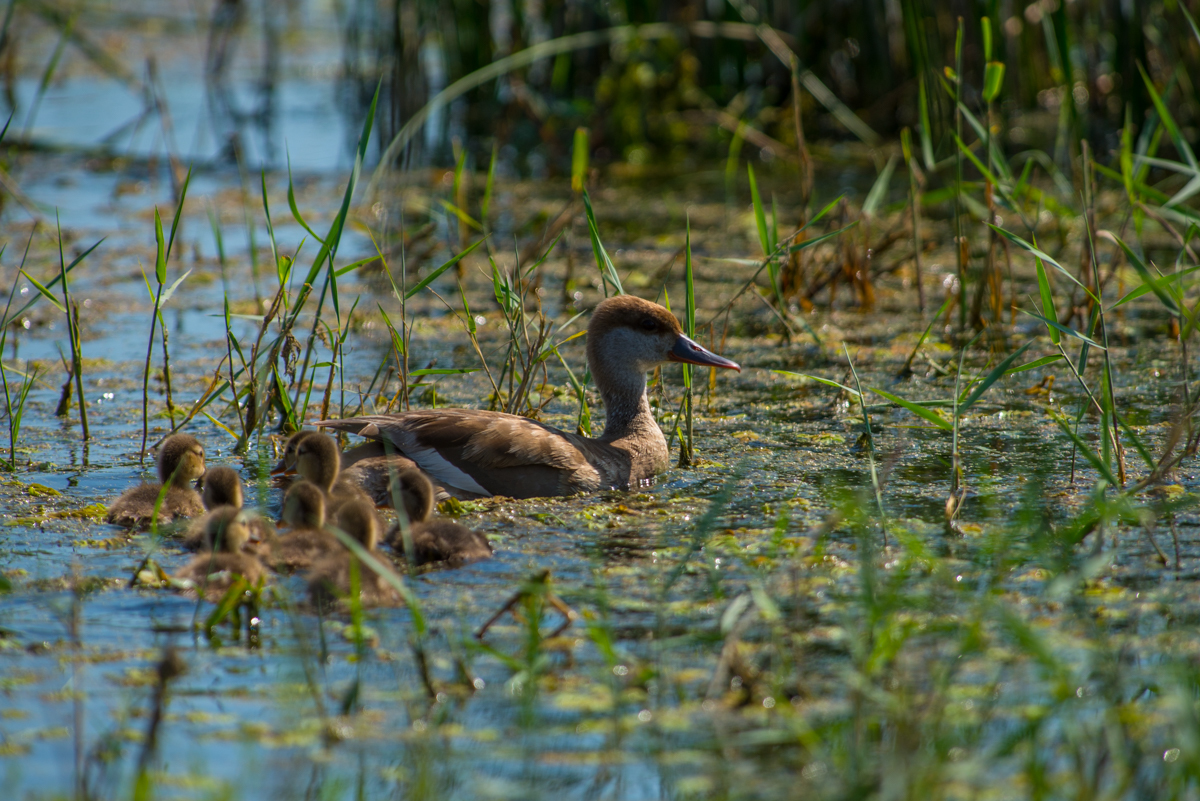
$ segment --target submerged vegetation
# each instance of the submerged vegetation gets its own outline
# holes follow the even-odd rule
[[[0,342],[7,432],[0,500],[7,536],[0,558],[0,775],[23,798],[309,797],[852,798],[1193,798],[1200,796],[1199,383],[1191,366],[1200,311],[1200,165],[1196,158],[1200,37],[1194,4],[1178,2],[550,4],[351,4],[339,10],[340,91],[363,86],[350,157],[332,180],[244,142],[265,135],[285,44],[270,4],[219,3],[199,35],[166,26],[124,36],[202,41],[213,117],[235,133],[207,162],[174,149],[168,91],[153,59],[141,73],[111,54],[112,9],[86,4],[70,14],[42,1],[9,3],[2,42],[15,127],[5,132],[0,271],[7,299]],[[632,292],[675,309],[688,336],[750,368],[736,379],[691,367],[654,373],[650,401],[678,464],[648,491],[546,499],[445,501],[439,510],[487,533],[496,558],[448,571],[415,567],[336,536],[405,601],[401,609],[310,609],[301,577],[234,581],[214,603],[174,595],[170,571],[185,562],[176,528],[155,516],[147,535],[102,524],[106,506],[173,432],[201,437],[209,463],[232,462],[251,488],[245,504],[277,518],[281,499],[268,474],[287,435],[319,419],[452,405],[512,412],[592,435],[603,422],[582,349],[587,313],[602,296]],[[137,120],[82,156],[40,141],[36,119],[53,86],[90,71],[136,90],[145,106]],[[88,223],[51,225],[43,172],[63,165],[144,185],[103,199],[148,192],[96,243]],[[247,72],[261,79],[263,115],[236,110],[237,86]],[[130,138],[153,118],[162,148],[139,151]]]

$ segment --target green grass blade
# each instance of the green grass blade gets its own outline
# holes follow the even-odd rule
[[[818,382],[844,391],[850,394],[852,397],[861,399],[860,393],[856,390],[832,380],[813,375],[784,370],[780,370],[776,369],[771,372],[783,375],[814,380]]]
[[[166,279],[166,245],[161,217],[157,206],[154,207],[154,230],[156,245],[156,252],[155,271],[157,283],[161,285],[165,283]]]
[[[583,193],[583,198],[593,251],[605,288],[606,298],[610,286],[615,290],[616,294],[624,294],[623,288],[615,267],[603,245],[600,239],[597,225],[589,194],[585,189]]]
[[[1035,256],[1036,273],[1042,304],[1042,313],[1049,319],[1058,322],[1053,296],[1042,260]],[[1052,342],[1057,346],[1060,342],[1060,332],[1053,326],[1048,324],[1047,329]]]
[[[960,412],[964,411],[972,405],[998,380],[1010,372],[1009,368],[1021,354],[1033,344],[1032,340],[1020,347],[989,372],[978,385],[969,397],[960,403],[958,408]]]
[[[451,268],[481,245],[486,239],[480,239],[440,266],[429,274],[405,293],[404,300],[410,299]]]
[[[1180,315],[1182,310],[1190,319],[1190,314],[1174,300],[1166,290],[1166,284],[1160,285],[1141,257],[1134,251],[1118,236],[1114,233],[1109,231],[1103,231],[1099,234],[1116,243],[1124,252],[1129,262],[1133,265],[1144,285],[1150,289],[1164,306],[1174,315]]]
[[[1061,354],[1055,354],[1042,357],[1030,362],[1011,369],[1007,373],[1011,375],[1035,369],[1060,361],[1064,358]]]
[[[1200,166],[1191,148],[1188,144],[1144,68],[1139,62],[1138,68],[1159,118],[1180,155],[1184,158],[1188,165],[1194,170],[1200,169]]]
[[[758,189],[755,175],[752,165],[747,164],[750,191],[755,220],[761,248],[764,256],[769,256],[773,253],[769,243],[769,238],[764,209]]]
[[[868,387],[869,390],[902,407],[940,428],[949,431],[953,431],[953,424],[949,421],[944,419],[930,409],[909,401],[896,395],[874,387]]]
[[[1051,265],[1082,289],[1096,303],[1100,302],[1086,285],[1082,283],[1068,270],[1053,258],[1032,244],[1018,236],[1000,227],[989,224],[989,227],[1012,243],[1025,250],[1035,257]]]
[[[1036,313],[1027,311],[1022,309],[1023,313],[1042,321],[1049,327],[1052,327],[1058,331],[1079,340],[1088,346],[1095,347],[1101,350],[1106,350],[1100,343],[1093,339],[1072,328],[1061,324]]]
[[[893,153],[877,177],[867,195],[862,208],[863,215],[874,216],[883,201],[899,158],[897,154]]]

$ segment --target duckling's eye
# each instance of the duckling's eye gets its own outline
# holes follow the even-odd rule
[[[642,320],[641,325],[644,331],[652,332],[657,330],[658,326],[657,321],[652,318],[647,317]]]

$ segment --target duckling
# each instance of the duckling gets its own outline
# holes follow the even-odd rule
[[[240,477],[235,469],[227,466],[222,465],[208,468],[202,478],[202,497],[203,505],[210,511],[220,506],[232,506],[238,508],[243,506],[244,495]]]
[[[363,606],[399,606],[403,601],[395,588],[384,576],[345,549],[322,558],[313,564],[309,581],[310,598],[318,608],[327,609],[339,600],[347,598],[351,592],[350,575],[352,563],[357,563],[359,575],[359,598]],[[378,518],[371,503],[359,500],[344,502],[337,513],[336,525],[362,545],[364,549],[383,560],[376,550],[379,536]]]
[[[319,487],[325,494],[327,512],[334,515],[341,504],[351,500],[372,501],[363,490],[352,483],[339,478],[340,466],[340,454],[336,442],[329,436],[314,431],[310,436],[303,438],[297,447],[296,468],[299,475]]]
[[[186,434],[176,434],[167,438],[160,447],[157,459],[158,482],[145,482],[123,493],[108,510],[107,522],[132,528],[148,526],[154,515],[155,504],[164,485],[169,486],[159,510],[159,522],[170,522],[177,518],[195,517],[204,513],[201,497],[189,484],[205,474],[205,455],[203,445],[195,438]]]
[[[213,510],[206,518],[205,535],[205,545],[208,552],[197,555],[175,575],[176,579],[191,583],[190,594],[203,594],[206,600],[216,602],[223,597],[239,576],[246,579],[250,584],[257,584],[264,574],[264,567],[256,557],[242,552],[250,537],[250,533],[241,510],[232,506],[223,506]]]
[[[410,533],[413,549],[412,560],[417,566],[440,561],[454,568],[470,562],[491,558],[493,550],[486,537],[480,533],[448,520],[430,520],[435,492],[432,484],[421,470],[414,468],[399,473],[392,486],[394,494],[399,496],[410,523]],[[407,556],[400,526],[396,524],[387,534],[386,541],[397,553]]]
[[[291,571],[308,568],[317,559],[334,551],[340,547],[336,538],[325,530],[326,516],[325,496],[319,487],[304,479],[291,485],[283,501],[282,521],[290,530],[275,541],[270,559],[278,570]]]
[[[209,514],[221,507],[230,506],[243,509],[244,496],[241,480],[236,470],[224,465],[208,468],[203,477],[202,501]],[[275,535],[272,526],[256,514],[248,512],[244,516],[244,521],[250,533],[250,540],[246,547],[248,552],[261,556],[268,554]],[[204,547],[207,518],[203,518],[193,523],[184,537],[183,546],[191,550],[197,550]]]
[[[304,439],[319,432],[310,429],[297,431],[286,442],[283,454],[280,460],[270,471],[272,475],[281,476],[294,474],[296,470],[297,453],[299,446]]]

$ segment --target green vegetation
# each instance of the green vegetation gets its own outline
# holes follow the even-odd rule
[[[928,799],[1193,798],[1200,794],[1198,635],[1200,388],[1192,362],[1200,310],[1200,165],[1196,158],[1200,32],[1186,2],[969,4],[957,18],[932,1],[683,5],[647,2],[495,9],[406,1],[345,10],[345,67],[368,86],[351,165],[334,189],[290,172],[231,180],[237,198],[209,196],[200,221],[194,179],[215,169],[170,170],[175,213],[168,235],[156,206],[141,232],[156,278],[122,279],[100,243],[80,249],[68,229],[3,222],[1,259],[20,232],[29,240],[9,286],[0,341],[9,443],[0,499],[9,545],[0,559],[0,770],[31,798],[472,797]],[[652,376],[652,405],[679,461],[653,491],[525,501],[491,499],[442,505],[498,544],[495,561],[459,570],[386,573],[406,607],[321,617],[305,606],[300,579],[235,583],[216,605],[164,593],[178,551],[166,526],[131,540],[96,522],[115,475],[126,480],[153,437],[184,429],[205,437],[211,460],[239,460],[265,514],[279,505],[266,473],[284,436],[320,418],[453,404],[501,410],[596,434],[599,409],[580,349],[587,310],[602,297],[627,291],[672,303],[688,335],[749,368],[736,379],[683,367]],[[27,131],[74,47],[106,74],[142,85],[89,35],[89,17],[13,2],[3,26],[40,19],[55,31],[23,123]],[[62,316],[70,352],[61,362],[18,358],[17,342],[43,341]],[[115,365],[83,358],[102,335],[129,346]],[[456,101],[460,140],[422,135]],[[217,321],[209,342],[163,310]],[[75,393],[83,443],[56,419]],[[99,274],[134,312],[79,300],[106,292]],[[434,97],[425,71],[437,50],[448,75]],[[211,38],[243,36],[242,24],[213,18]],[[387,559],[334,532],[365,566]],[[156,341],[162,346],[161,390],[152,388]],[[242,224],[248,252],[225,247]]]

